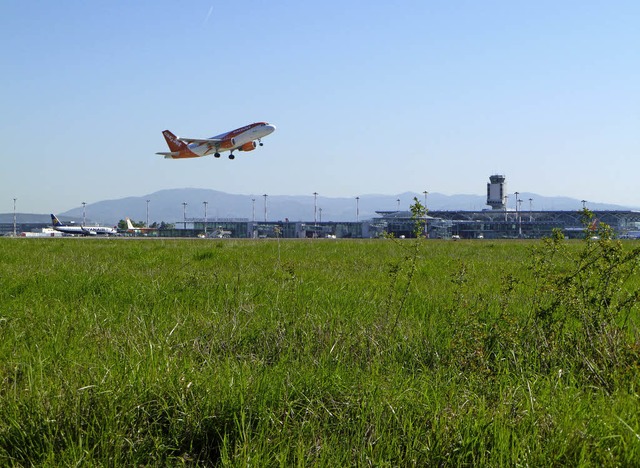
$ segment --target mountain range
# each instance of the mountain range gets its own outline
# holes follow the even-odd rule
[[[148,205],[150,222],[180,223],[185,218],[204,218],[205,200],[207,204],[207,218],[211,220],[227,218],[263,221],[265,217],[265,195],[231,194],[210,189],[190,188],[161,190],[147,195],[88,203],[85,208],[87,222],[112,225],[128,216],[132,220],[146,222]],[[286,195],[266,195],[266,217],[268,221],[314,221],[314,216],[319,221],[356,221],[356,208],[361,221],[376,217],[376,211],[408,210],[415,197],[424,204],[424,193],[406,192],[394,195],[367,194],[357,197],[328,197],[309,195],[290,196]],[[479,211],[488,208],[485,195],[447,195],[430,192],[427,196],[427,208],[432,211],[461,210]],[[523,201],[520,208],[524,211],[532,210],[578,210],[582,208],[582,201],[567,197],[548,197],[522,191],[519,196]],[[84,207],[80,206],[57,214],[63,220],[82,221]],[[602,203],[588,202],[587,207],[592,210],[630,210],[628,206]],[[20,222],[50,222],[49,214],[29,214],[19,213]],[[13,213],[0,214],[0,223],[10,223],[13,219]],[[509,200],[509,208],[514,209],[515,205]]]

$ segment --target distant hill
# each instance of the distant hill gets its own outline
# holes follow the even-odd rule
[[[163,190],[142,196],[100,201],[85,205],[87,223],[97,223],[105,225],[114,225],[121,219],[128,217],[135,221],[146,221],[146,200],[149,200],[149,222],[179,223],[183,220],[183,203],[187,203],[186,218],[204,218],[204,201],[208,202],[207,217],[213,220],[217,218],[244,218],[251,221],[255,209],[255,220],[264,220],[264,199],[263,195],[233,194],[208,189],[184,188]],[[272,221],[314,221],[314,196],[267,195],[267,220]],[[415,196],[424,204],[424,194],[406,192],[395,195],[363,194],[358,197],[359,219],[366,220],[376,216],[376,211],[390,211],[398,209],[398,199],[400,210],[408,210]],[[356,197],[325,197],[318,195],[317,200],[317,221],[356,221]],[[438,193],[428,193],[427,205],[430,210],[479,210],[488,209],[485,195],[446,195]],[[525,211],[529,210],[529,198],[533,210],[578,210],[582,208],[580,200],[564,197],[548,197],[525,192],[519,194],[523,202],[521,208]],[[57,215],[66,221],[82,222],[83,210],[80,206]],[[27,214],[21,213],[17,215],[20,222],[50,222],[49,214]],[[588,202],[587,207],[593,210],[627,210],[632,208],[626,206]],[[0,223],[12,223],[13,213],[0,214]],[[515,205],[509,199],[509,208],[513,209]]]

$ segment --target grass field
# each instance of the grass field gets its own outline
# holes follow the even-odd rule
[[[609,241],[531,241],[257,240],[0,239],[0,465],[191,465],[286,466],[567,465],[628,466],[640,464],[640,347],[637,268],[639,255],[634,244]]]

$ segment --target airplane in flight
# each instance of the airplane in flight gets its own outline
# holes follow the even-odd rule
[[[126,231],[130,233],[141,233],[145,234],[150,232],[154,232],[158,230],[158,228],[142,227],[135,227],[131,221],[127,216],[126,221],[127,225],[127,229]]]
[[[80,226],[76,225],[70,226],[63,223],[53,214],[51,214],[53,229],[60,232],[68,234],[77,234],[85,236],[108,235],[117,235],[118,233],[116,228],[101,226]]]
[[[206,139],[182,138],[177,137],[168,130],[162,132],[170,150],[169,152],[161,152],[155,153],[163,156],[167,159],[178,159],[200,157],[212,154],[219,159],[221,152],[230,151],[229,159],[235,159],[234,151],[252,151],[257,147],[256,140],[260,146],[263,146],[261,139],[275,131],[275,126],[266,122],[258,122]]]

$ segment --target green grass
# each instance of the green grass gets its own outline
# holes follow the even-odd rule
[[[635,465],[640,459],[640,361],[639,314],[635,301],[624,302],[639,286],[635,271],[604,299],[596,300],[596,286],[580,289],[613,270],[586,269],[578,282],[569,283],[584,243],[568,242],[566,251],[552,256],[552,246],[538,241],[380,241],[270,240],[253,241],[78,239],[0,239],[0,465],[256,465],[260,466],[591,465]],[[633,244],[622,244],[622,252],[632,252]]]

